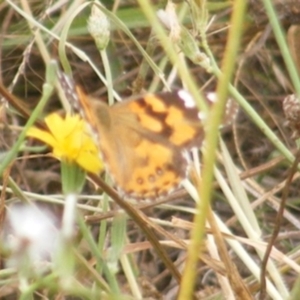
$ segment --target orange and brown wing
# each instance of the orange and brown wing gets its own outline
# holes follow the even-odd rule
[[[167,194],[177,188],[187,174],[187,161],[184,153],[193,147],[201,145],[203,134],[199,112],[194,103],[192,98],[183,99],[184,96],[190,97],[185,91],[168,93],[150,94],[133,100],[125,101],[111,107],[110,110],[113,127],[111,136],[101,140],[100,147],[104,147],[105,159],[108,164],[108,168],[119,188],[129,197],[145,199],[146,198],[156,198]],[[108,150],[113,150],[109,155]],[[109,140],[110,146],[106,145]]]
[[[201,145],[203,134],[199,112],[190,95],[184,91],[170,92],[155,94],[149,94],[136,99],[122,102],[110,107],[99,101],[92,101],[79,87],[75,88],[66,78],[62,78],[67,97],[73,106],[79,110],[96,135],[97,141],[105,163],[110,174],[119,190],[127,197],[142,199],[156,198],[167,194],[177,188],[187,174],[187,162],[184,153],[193,147]]]

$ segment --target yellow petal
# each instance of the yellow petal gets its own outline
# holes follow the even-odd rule
[[[56,147],[57,145],[56,141],[51,134],[46,131],[40,129],[36,127],[33,127],[29,128],[26,134],[27,136],[35,138],[47,144],[52,147]]]
[[[102,161],[99,158],[99,157],[93,154],[86,152],[85,153],[81,152],[81,154],[77,157],[76,161],[80,167],[87,171],[95,174],[99,174],[103,167]]]
[[[33,127],[28,130],[27,135],[38,139],[53,147],[53,156],[61,160],[73,161],[89,172],[98,174],[103,167],[102,161],[100,160],[98,150],[90,135],[87,132],[87,127],[84,121],[77,115],[66,115],[65,119],[56,113],[48,115],[45,119],[45,122],[50,132]]]
[[[49,115],[45,118],[45,122],[50,131],[54,137],[58,142],[62,141],[70,134],[71,134],[74,129],[74,121],[76,122],[75,123],[79,121],[72,119],[67,119],[69,120],[64,119],[59,115],[56,113],[54,113]]]

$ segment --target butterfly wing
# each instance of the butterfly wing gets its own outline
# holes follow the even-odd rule
[[[167,194],[177,187],[187,174],[187,161],[184,154],[193,147],[199,147],[203,139],[202,118],[191,96],[184,90],[168,93],[150,94],[131,100],[122,102],[110,107],[99,101],[93,101],[77,86],[75,87],[73,80],[59,71],[58,75],[67,97],[72,105],[80,111],[90,126],[97,141],[105,163],[118,188],[127,196],[144,199],[157,197]],[[227,124],[237,115],[237,105],[230,99],[226,108],[224,119]],[[215,95],[211,98],[207,95],[208,102],[215,102]]]
[[[124,101],[109,108],[110,124],[109,129],[103,122],[103,108],[93,108],[99,122],[98,131],[100,135],[99,144],[110,173],[114,179],[117,186],[128,196],[136,198],[153,198],[165,195],[175,189],[186,176],[187,170],[187,163],[184,153],[195,146],[200,146],[203,134],[198,111],[192,99],[182,98],[190,95],[183,92],[164,93],[152,95],[151,94],[132,100]]]

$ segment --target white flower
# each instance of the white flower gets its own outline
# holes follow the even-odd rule
[[[94,39],[97,46],[100,50],[104,50],[106,48],[109,41],[110,35],[110,24],[108,19],[106,15],[95,5],[93,5],[92,8],[91,14],[88,21],[88,30]]]
[[[8,249],[11,253],[11,257],[9,258],[8,265],[20,268],[26,263],[27,266],[45,261],[50,260],[57,248],[58,236],[59,232],[57,228],[57,219],[48,210],[32,205],[17,204],[8,208],[7,212],[4,235],[4,247]]]

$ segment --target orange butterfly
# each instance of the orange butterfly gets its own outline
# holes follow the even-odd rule
[[[148,94],[123,101],[112,106],[88,97],[78,86],[74,87],[73,82],[64,74],[60,74],[61,83],[72,106],[79,110],[95,134],[101,155],[108,171],[121,194],[127,198],[144,199],[152,199],[164,196],[178,188],[180,184],[187,176],[188,168],[187,151],[194,147],[200,147],[203,138],[202,115],[197,108],[193,99],[189,93],[183,90],[153,94]]]

